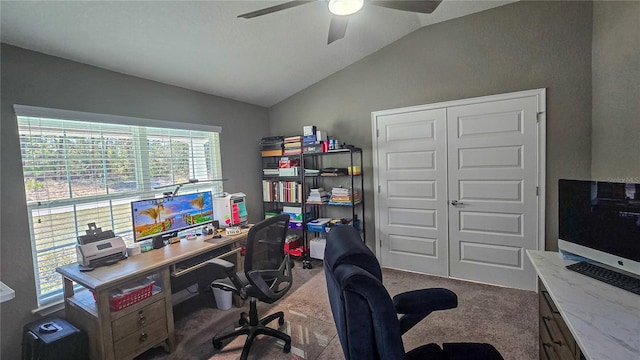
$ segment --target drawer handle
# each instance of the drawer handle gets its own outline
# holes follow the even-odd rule
[[[560,314],[553,303],[548,292],[543,290],[542,293],[544,299],[550,309],[551,312],[555,314]]]
[[[558,340],[552,340],[553,343],[559,345],[559,346],[563,346],[563,345],[562,341]]]
[[[145,342],[147,340],[148,336],[148,334],[144,332],[142,332],[139,337],[139,342]]]
[[[142,314],[140,314],[138,318],[138,324],[141,325],[145,324],[146,320],[146,317]]]
[[[550,347],[553,352],[553,347],[552,345],[547,343],[543,343],[543,349],[547,359],[553,358],[549,354],[547,350]]]
[[[542,319],[545,324],[545,326],[549,331],[549,325],[547,325],[547,322],[553,321],[553,319],[547,316],[542,316]],[[553,340],[552,338],[552,343],[556,344],[560,346],[563,346],[563,344],[561,340]],[[546,342],[545,344],[542,345],[546,345]],[[549,346],[551,346],[550,343]],[[550,334],[551,336],[551,333]]]

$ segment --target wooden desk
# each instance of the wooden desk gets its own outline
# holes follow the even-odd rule
[[[88,333],[89,337],[90,359],[97,360],[130,359],[153,347],[164,346],[166,350],[173,351],[175,347],[175,338],[171,296],[170,277],[176,263],[180,262],[228,245],[233,249],[218,257],[236,256],[236,264],[242,264],[239,242],[246,239],[247,230],[243,229],[242,234],[213,239],[209,235],[190,240],[184,239],[177,243],[134,256],[110,266],[99,267],[89,272],[81,272],[77,264],[66,265],[55,270],[63,275],[64,283],[65,311],[67,320]],[[151,276],[157,283],[152,296],[119,311],[111,311],[109,298],[112,291],[122,285]],[[89,290],[74,291],[74,283],[79,284]]]
[[[640,296],[569,270],[564,267],[574,262],[561,259],[557,252],[551,252],[527,250],[528,255],[532,262],[542,283],[577,344],[578,350],[577,354],[589,360],[611,359],[622,360],[635,360],[640,359]]]

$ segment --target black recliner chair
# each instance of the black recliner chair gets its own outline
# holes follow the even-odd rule
[[[223,340],[236,337],[240,335],[247,335],[240,359],[247,359],[253,339],[260,333],[278,338],[285,342],[284,349],[285,354],[291,350],[291,340],[290,336],[266,325],[277,318],[279,326],[284,324],[284,314],[281,310],[260,320],[257,311],[257,301],[268,303],[273,303],[285,295],[292,285],[292,264],[288,254],[284,254],[284,246],[289,224],[290,215],[280,215],[261,221],[250,228],[248,232],[244,265],[244,271],[236,273],[234,265],[227,261],[220,259],[209,260],[209,265],[223,270],[229,279],[212,281],[211,286],[235,292],[243,299],[250,298],[250,308],[248,317],[245,311],[241,313],[239,323],[240,327],[228,334],[213,337],[212,342],[215,349],[221,349]]]
[[[401,359],[458,360],[465,359],[482,360],[503,360],[500,354],[491,344],[473,343],[445,343],[442,347],[433,343],[420,346],[406,353],[401,336],[433,311],[457,308],[457,296],[448,289],[435,288],[410,291],[396,295],[392,300],[382,283],[382,273],[376,257],[362,241],[358,230],[349,226],[334,227],[328,234],[324,258],[324,266],[330,304],[343,352],[347,360]]]

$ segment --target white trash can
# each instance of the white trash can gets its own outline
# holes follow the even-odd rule
[[[232,298],[233,292],[231,291],[221,289],[216,287],[212,287],[213,292],[216,303],[217,308],[221,310],[227,310],[231,308],[232,304]]]

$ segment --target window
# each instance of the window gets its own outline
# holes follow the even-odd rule
[[[16,105],[32,249],[38,299],[41,306],[62,297],[62,280],[55,267],[77,262],[75,246],[79,235],[84,235],[88,224],[93,222],[104,231],[111,230],[127,242],[132,241],[132,225],[130,203],[135,200],[162,196],[163,192],[176,190],[174,184],[184,183],[192,179],[204,180],[221,179],[219,140],[219,127],[194,125],[38,108]],[[222,182],[204,182],[181,187],[180,192],[185,193],[201,190],[222,191]]]

